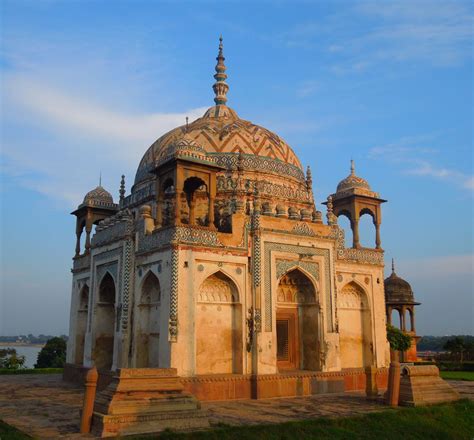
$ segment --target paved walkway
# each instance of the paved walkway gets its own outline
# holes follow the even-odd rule
[[[0,376],[0,419],[37,438],[44,439],[64,439],[93,438],[79,434],[79,412],[82,405],[83,391],[81,387],[63,382],[60,375],[11,375],[9,376]],[[348,416],[384,410],[388,408],[378,402],[368,402],[362,393],[316,395],[309,397],[283,398],[256,401],[250,400],[219,402],[203,402],[202,409],[207,410],[212,424],[223,423],[234,425],[243,425],[267,423],[276,423],[320,417]],[[464,397],[474,399],[474,382],[450,381]]]

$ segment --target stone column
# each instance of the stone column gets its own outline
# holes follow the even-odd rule
[[[210,196],[209,199],[209,226],[213,227],[214,225],[215,217],[214,208],[214,204],[215,200],[214,197]]]
[[[76,240],[75,255],[77,258],[80,254],[80,240],[82,233],[82,227],[80,230],[76,230]]]
[[[401,330],[405,332],[406,331],[405,314],[406,310],[404,306],[403,306],[401,310],[400,319],[401,317],[400,322]]]
[[[376,237],[375,241],[376,245],[376,249],[380,249],[381,247],[380,229],[380,223],[376,222],[374,222],[374,223],[376,230]]]
[[[351,227],[353,234],[353,248],[360,248],[359,237],[358,220],[354,220],[356,221],[351,221]]]

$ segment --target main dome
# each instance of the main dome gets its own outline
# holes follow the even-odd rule
[[[185,136],[206,152],[209,156],[213,156],[217,164],[229,169],[235,168],[240,151],[244,160],[244,168],[260,171],[264,169],[272,171],[276,174],[292,177],[304,182],[304,173],[300,162],[296,155],[289,145],[275,133],[263,127],[239,118],[236,112],[226,105],[228,86],[225,82],[226,77],[222,44],[221,40],[217,61],[215,78],[216,82],[213,87],[216,96],[214,100],[216,105],[208,109],[202,117],[190,123],[176,128],[163,135],[150,146],[140,162],[135,178],[135,185],[153,178],[150,172],[164,157],[172,144],[176,143],[179,138]]]

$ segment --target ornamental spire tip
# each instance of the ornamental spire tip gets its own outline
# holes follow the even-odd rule
[[[225,81],[227,78],[226,72],[226,67],[224,63],[225,59],[223,52],[223,39],[221,34],[219,40],[219,49],[217,59],[216,57],[217,63],[215,69],[216,73],[214,77],[216,81],[213,86],[213,88],[215,95],[214,102],[215,100],[216,105],[225,105],[227,101],[226,95],[229,89],[228,85]]]

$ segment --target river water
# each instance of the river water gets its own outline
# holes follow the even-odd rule
[[[11,348],[16,349],[17,355],[21,355],[25,356],[25,362],[24,366],[27,368],[34,368],[34,364],[35,364],[37,360],[37,356],[42,347],[40,346],[9,346],[0,346],[0,349],[7,348]]]

